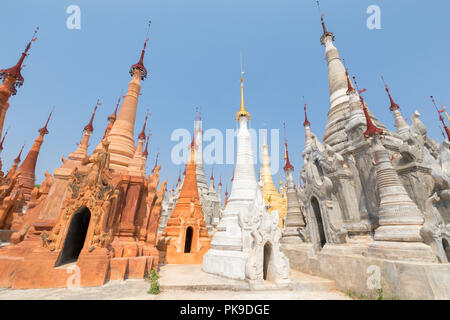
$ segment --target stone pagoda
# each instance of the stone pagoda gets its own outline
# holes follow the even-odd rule
[[[31,44],[37,40],[36,35],[40,27],[37,27],[33,34],[32,39],[28,43],[25,49],[16,65],[8,69],[0,69],[0,80],[4,80],[0,86],[0,137],[2,136],[3,132],[4,121],[6,116],[6,113],[9,108],[9,99],[11,95],[16,95],[17,89],[23,85],[24,79],[21,73],[25,59],[29,55],[29,51],[31,47]]]
[[[420,119],[420,113],[415,111],[410,124],[406,122],[387,85],[383,80],[388,99],[395,123],[395,131],[388,129],[376,119],[361,95],[366,89],[360,90],[354,76],[354,86],[334,44],[334,35],[327,30],[322,16],[322,37],[328,69],[330,107],[322,143],[313,132],[305,112],[305,144],[303,152],[303,166],[300,174],[301,180],[297,192],[300,203],[300,213],[303,207],[305,221],[300,220],[299,210],[292,191],[289,200],[289,178],[288,183],[288,211],[282,249],[289,258],[293,269],[322,276],[336,281],[338,289],[371,296],[375,289],[382,290],[384,295],[406,299],[448,299],[450,290],[450,210],[450,170],[449,143],[446,139],[441,145],[435,140],[428,137],[426,128]],[[373,271],[380,275],[373,285],[368,286],[368,278]],[[435,104],[441,122],[447,127],[442,116],[446,111]],[[291,170],[288,164],[284,168],[288,175]]]
[[[77,149],[69,155],[68,159],[64,157],[62,166],[54,170],[53,177],[49,173],[40,189],[35,189],[31,192],[26,215],[15,233],[10,237],[13,244],[0,248],[0,263],[3,267],[0,273],[0,287],[24,288],[65,287],[70,285],[70,275],[65,268],[75,263],[80,272],[81,286],[103,285],[106,281],[133,278],[141,278],[154,267],[158,265],[159,254],[156,247],[157,233],[166,187],[166,181],[159,186],[159,173],[161,166],[156,164],[150,175],[146,175],[145,168],[148,152],[148,140],[144,150],[146,118],[136,146],[134,138],[135,120],[141,83],[147,76],[147,71],[143,64],[147,38],[138,63],[130,68],[131,81],[116,118],[116,110],[111,117],[99,146],[90,156],[87,150],[92,135],[94,115],[99,103],[95,107],[89,123],[84,128],[83,136]],[[45,126],[40,132],[42,137],[47,131]],[[25,186],[26,180],[20,185]]]
[[[282,282],[288,279],[289,271],[289,261],[280,250],[281,231],[278,226],[279,222],[278,212],[274,210],[269,214],[262,195],[262,183],[257,183],[253,163],[251,136],[247,126],[250,119],[250,113],[246,110],[244,101],[243,75],[241,81],[241,106],[235,117],[239,125],[237,137],[237,154],[231,193],[216,231],[211,242],[211,249],[205,254],[203,262],[203,271],[233,279],[247,280],[253,283],[260,283],[266,280],[272,280],[276,282]]]
[[[202,141],[203,137],[202,124],[202,119],[199,111],[194,122],[195,161],[196,165],[197,184],[200,202],[204,216],[204,220],[206,224],[209,233],[214,233],[222,213],[221,192],[221,183],[220,181],[218,191],[215,190],[213,173],[211,175],[209,188],[208,186],[203,164],[203,152]],[[177,203],[183,181],[179,178],[175,189],[170,192],[164,203],[162,221],[159,230],[160,234],[165,227],[175,205]]]
[[[266,204],[269,205],[269,213],[275,210],[278,212],[279,218],[279,225],[280,229],[283,229],[287,211],[287,205],[286,200],[283,196],[276,188],[273,182],[271,172],[269,161],[269,155],[267,141],[264,135],[264,141],[262,146],[263,158],[263,163],[260,178],[263,184],[262,193]]]
[[[197,179],[195,159],[195,144],[193,139],[191,146],[190,158],[186,166],[186,173],[178,200],[168,220],[167,225],[159,239],[158,247],[161,253],[161,262],[169,264],[197,264],[202,263],[204,254],[209,250],[211,240],[208,234],[200,202],[197,183]]]

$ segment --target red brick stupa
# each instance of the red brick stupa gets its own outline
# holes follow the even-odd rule
[[[199,264],[203,262],[203,255],[209,250],[211,238],[209,236],[203,216],[202,208],[200,204],[197,185],[194,139],[191,144],[191,149],[190,158],[186,166],[186,172],[185,177],[179,198],[173,210],[165,228],[161,236],[158,247],[161,252],[160,261],[169,264]]]

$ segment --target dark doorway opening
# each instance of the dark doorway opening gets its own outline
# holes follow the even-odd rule
[[[446,239],[442,239],[442,242],[443,248],[446,254],[448,262],[450,262],[450,246],[449,242]]]
[[[184,253],[189,253],[191,252],[191,248],[193,233],[193,229],[192,227],[188,227],[186,230],[185,240],[185,244]]]
[[[267,278],[269,266],[271,262],[272,248],[271,244],[268,241],[264,246],[263,268],[263,278],[264,280],[268,280]]]
[[[316,219],[318,230],[320,241],[320,246],[323,247],[326,243],[325,231],[324,229],[322,217],[319,203],[317,199],[318,198],[312,197],[311,200],[311,204],[313,209],[314,215]]]
[[[87,232],[89,225],[91,213],[89,209],[85,206],[83,206],[74,213],[69,226],[61,253],[54,267],[56,267],[73,262],[77,261],[80,253],[84,245],[85,240]]]

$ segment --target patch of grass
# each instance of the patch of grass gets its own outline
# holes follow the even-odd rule
[[[158,281],[159,277],[159,276],[155,268],[152,268],[150,274],[146,274],[145,276],[145,280],[150,282],[150,287],[148,293],[151,294],[155,294],[155,295],[160,293],[160,285]]]

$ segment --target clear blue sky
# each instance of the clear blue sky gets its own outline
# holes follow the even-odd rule
[[[51,172],[62,164],[60,158],[74,150],[88,121],[97,98],[103,102],[97,113],[90,151],[98,144],[107,123],[106,116],[112,112],[121,89],[126,90],[130,78],[128,74],[129,67],[137,62],[144,39],[148,20],[152,20],[151,38],[144,64],[152,75],[143,83],[136,126],[136,136],[140,131],[147,107],[153,112],[149,123],[152,129],[148,166],[152,168],[157,150],[161,152],[162,178],[169,180],[169,188],[176,180],[179,167],[170,162],[170,151],[174,143],[170,141],[171,132],[178,127],[192,130],[195,105],[202,105],[204,129],[213,128],[224,130],[235,126],[234,115],[239,106],[239,52],[244,54],[246,105],[252,116],[252,127],[282,128],[282,122],[286,120],[290,154],[297,178],[302,163],[301,154],[304,144],[302,96],[306,96],[313,131],[321,138],[325,126],[329,104],[327,69],[324,59],[324,50],[319,41],[321,34],[320,18],[314,0],[269,0],[123,1],[100,0],[42,1],[4,0],[2,4],[0,68],[8,68],[15,64],[36,26],[41,29],[22,73],[26,82],[11,100],[4,127],[11,126],[2,155],[4,170],[8,170],[25,139],[27,152],[52,107],[56,107],[37,165],[37,184],[43,180],[45,169]],[[429,100],[429,95],[435,95],[442,104],[450,103],[448,76],[450,72],[449,55],[450,43],[447,39],[450,2],[353,0],[322,0],[321,5],[326,16],[327,28],[336,34],[335,44],[346,61],[352,74],[356,74],[362,87],[367,88],[366,101],[377,117],[390,128],[394,128],[394,122],[380,76],[384,75],[390,86],[393,96],[408,119],[417,108],[432,137],[442,140],[437,115]],[[382,30],[369,30],[366,26],[366,8],[373,4],[380,5]],[[66,29],[66,8],[73,3],[81,7],[81,30]],[[215,166],[215,176],[223,175],[222,182],[230,186],[232,165]],[[284,174],[281,170],[273,179],[276,183]],[[209,177],[210,166],[205,167]]]

